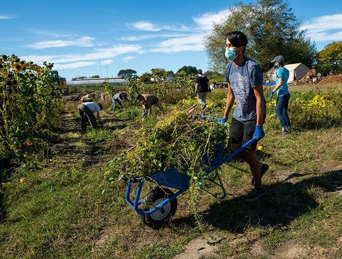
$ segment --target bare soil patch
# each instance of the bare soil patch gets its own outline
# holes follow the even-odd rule
[[[339,75],[329,75],[324,78],[317,84],[322,85],[323,85],[335,83],[342,83],[342,74],[337,74]]]

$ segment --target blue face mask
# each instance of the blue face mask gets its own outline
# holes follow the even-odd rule
[[[225,57],[230,61],[232,61],[236,59],[237,57],[236,52],[235,54],[235,49],[226,47],[225,52]]]
[[[275,62],[273,65],[274,68],[278,68],[278,67]]]

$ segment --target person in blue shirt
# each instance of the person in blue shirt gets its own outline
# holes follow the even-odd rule
[[[274,94],[277,93],[276,112],[277,116],[279,119],[282,127],[282,131],[281,135],[284,136],[291,133],[291,127],[290,120],[288,114],[288,106],[290,95],[288,88],[287,82],[289,77],[289,70],[284,67],[285,63],[285,59],[281,56],[276,56],[271,62],[277,69],[275,79],[276,84],[275,88],[271,92],[269,98],[271,100]]]
[[[226,82],[228,82],[228,91],[226,105],[223,117],[221,122],[225,123],[232,107],[236,103],[234,112],[230,127],[230,138],[232,142],[234,150],[238,149],[241,145],[253,138],[259,140],[265,136],[263,128],[265,113],[265,99],[263,93],[263,74],[259,64],[254,60],[244,55],[248,41],[246,35],[239,31],[231,31],[226,34],[226,50],[225,55],[229,62],[225,70]],[[257,140],[246,149],[238,154],[238,157],[245,161],[249,164],[253,177],[252,183],[255,187],[253,191],[248,195],[247,200],[251,201],[260,197],[265,194],[265,190],[262,186],[261,179],[264,174],[268,171],[269,166],[260,162],[256,154]]]

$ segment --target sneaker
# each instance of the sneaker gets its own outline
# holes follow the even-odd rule
[[[291,128],[283,128],[282,131],[281,136],[285,136],[291,133]]]
[[[263,164],[261,167],[260,172],[261,170],[261,179],[269,169],[269,166],[267,164]],[[255,185],[255,181],[254,176],[252,180],[252,185]]]
[[[261,187],[263,188],[255,188],[247,195],[246,200],[247,201],[253,201],[258,199],[266,194],[266,192],[265,188]]]
[[[202,111],[206,110],[206,104],[204,104],[201,109],[202,109]]]

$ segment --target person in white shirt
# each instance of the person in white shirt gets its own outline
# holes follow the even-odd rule
[[[87,122],[89,123],[92,128],[97,128],[97,126],[96,119],[97,118],[98,121],[101,126],[103,126],[103,123],[99,114],[102,109],[102,104],[100,103],[89,102],[86,102],[79,104],[77,108],[81,117],[81,127],[84,132],[86,129]],[[96,117],[95,119],[94,113],[96,112]]]

